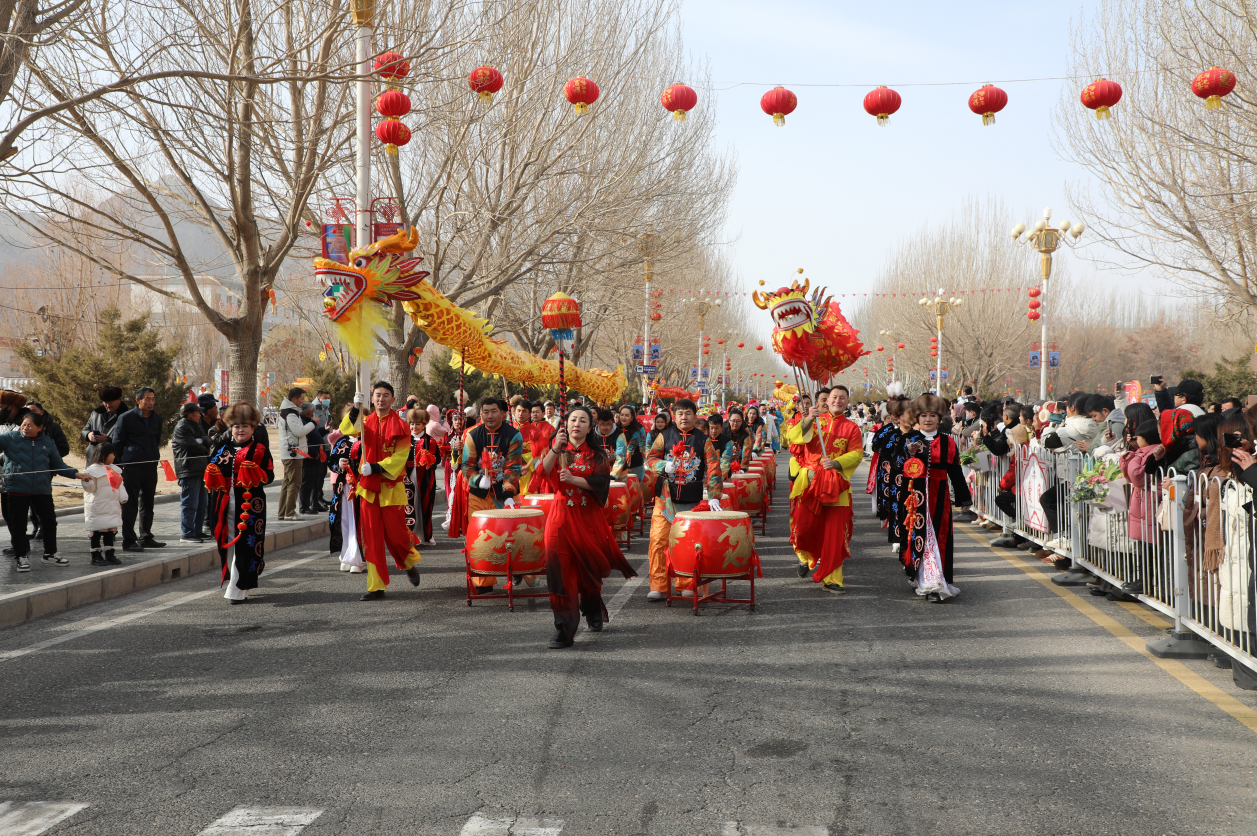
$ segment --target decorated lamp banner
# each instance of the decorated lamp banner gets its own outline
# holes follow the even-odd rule
[[[551,332],[552,337],[561,350],[565,352],[571,351],[574,343],[574,329],[552,329]]]
[[[345,265],[349,265],[349,253],[353,246],[353,227],[349,224],[334,224],[323,224],[322,245],[322,253],[324,258]]]

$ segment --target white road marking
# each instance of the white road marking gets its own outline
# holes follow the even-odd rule
[[[15,650],[0,652],[0,662],[18,658],[71,640],[89,635],[145,617],[203,597],[218,593],[221,591],[216,588],[179,597],[169,602],[110,619],[92,623],[81,629],[70,632]],[[266,572],[264,576],[268,577],[309,562],[321,559],[321,555],[285,563]],[[1,830],[0,836],[5,836]]]
[[[649,571],[649,561],[647,560],[633,567],[639,574],[627,580],[607,604],[608,618],[613,617],[620,611],[643,581],[643,579]],[[578,633],[573,642],[587,641],[600,634],[582,629]]]
[[[200,832],[199,836],[281,836],[296,836],[322,814],[322,810],[310,808],[265,807],[237,807]]]
[[[0,802],[0,836],[34,836],[69,818],[89,805],[78,803],[31,802]]]
[[[476,812],[465,824],[460,832],[460,836],[559,836],[565,823],[562,819],[549,818],[501,817],[490,817]]]
[[[828,836],[829,832],[825,826],[785,826],[752,824],[733,822],[724,822],[722,830],[722,836]]]

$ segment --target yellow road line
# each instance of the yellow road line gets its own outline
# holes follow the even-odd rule
[[[1146,640],[1134,633],[1070,589],[1053,583],[1048,575],[1018,557],[1016,552],[991,546],[985,539],[972,532],[964,531],[968,536],[982,544],[1065,601],[1128,646],[1151,661],[1191,690],[1234,718],[1251,731],[1257,734],[1257,711],[1251,708],[1220,689],[1178,660],[1157,658],[1146,649]],[[1133,612],[1137,605],[1131,605],[1128,609],[1153,626],[1168,626],[1170,622]]]
[[[1142,620],[1152,626],[1159,629],[1164,629],[1172,626],[1173,622],[1169,621],[1158,614],[1149,610],[1138,602],[1124,601],[1115,602],[1136,617]]]

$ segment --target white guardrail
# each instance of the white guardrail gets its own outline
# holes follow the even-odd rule
[[[1147,472],[1141,487],[1143,516],[1130,523],[1130,503],[1137,491],[1124,479],[1113,482],[1104,501],[1073,501],[1075,477],[1096,465],[1096,459],[1074,452],[1056,454],[1042,447],[1018,446],[1006,457],[997,457],[978,445],[976,463],[966,469],[978,517],[1071,560],[1070,570],[1052,579],[1060,585],[1082,585],[1098,578],[1174,620],[1169,637],[1147,644],[1153,655],[1174,658],[1212,658],[1224,666],[1229,660],[1237,686],[1257,691],[1257,570],[1253,491],[1240,482],[1197,473],[1179,474],[1170,469]]]

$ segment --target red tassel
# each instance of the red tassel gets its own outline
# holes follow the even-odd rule
[[[177,481],[177,477],[171,463],[167,460],[161,460],[161,464],[165,474],[166,480],[169,482],[173,482]]]
[[[294,448],[294,452],[298,454],[301,457],[307,459],[313,458],[307,453],[299,448]]]

